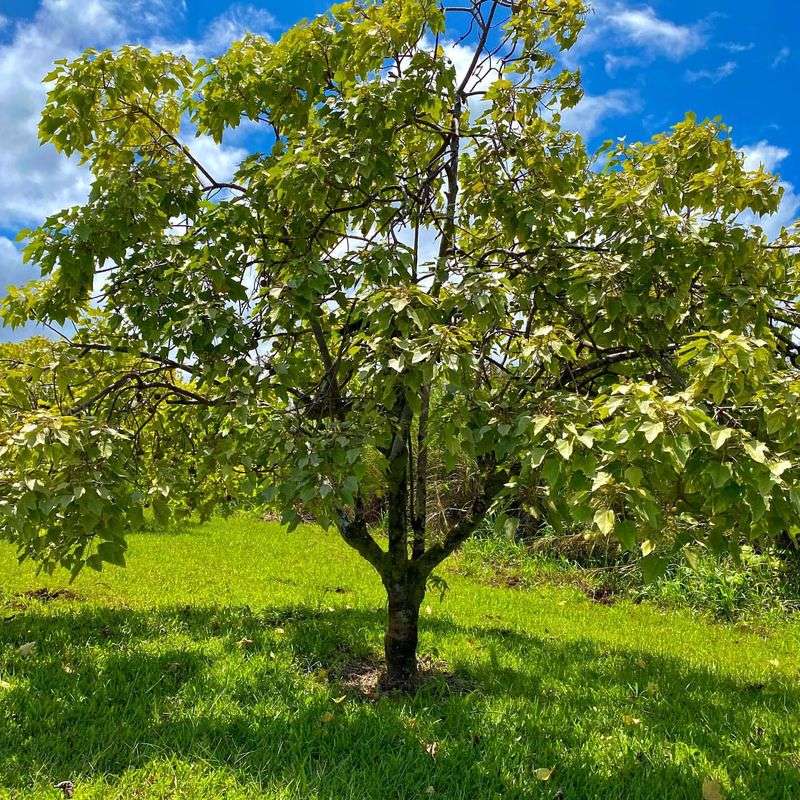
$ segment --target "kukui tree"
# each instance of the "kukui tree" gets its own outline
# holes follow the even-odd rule
[[[238,496],[258,498],[280,508],[287,522],[307,513],[339,533],[378,573],[389,595],[385,648],[388,686],[409,686],[415,679],[419,609],[431,571],[472,534],[490,509],[521,501],[554,525],[578,524],[640,553],[644,569],[657,570],[664,532],[715,547],[798,529],[800,417],[798,237],[789,230],[769,241],[756,221],[777,209],[782,191],[775,177],[747,170],[722,123],[686,119],[645,144],[610,143],[594,156],[561,123],[561,113],[581,100],[579,75],[560,67],[587,14],[580,0],[472,0],[450,7],[435,0],[352,0],[288,31],[275,43],[249,35],[218,58],[202,62],[132,46],[57,63],[40,125],[41,140],[89,164],[94,181],[86,203],[54,215],[27,236],[26,256],[44,276],[6,299],[3,316],[10,325],[34,319],[76,331],[67,342],[39,346],[35,360],[11,359],[16,382],[5,393],[0,452],[0,531],[27,556],[73,569],[123,559],[125,531],[140,523],[142,507],[153,506],[159,518]],[[438,460],[474,463],[467,506],[449,509],[429,524],[431,441]],[[262,150],[242,158],[232,177],[218,174],[199,154],[242,133]],[[365,512],[375,492],[384,498],[387,544],[368,527]],[[379,465],[381,480],[366,479],[366,464]]]

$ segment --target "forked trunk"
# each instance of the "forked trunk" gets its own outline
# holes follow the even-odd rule
[[[388,618],[384,642],[386,665],[385,687],[389,689],[413,690],[417,680],[417,655],[419,612],[424,593],[424,581],[420,587],[417,582],[404,581],[390,582],[387,586],[388,600]]]

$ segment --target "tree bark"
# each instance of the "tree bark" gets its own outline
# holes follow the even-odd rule
[[[404,570],[405,574],[386,581],[386,587],[388,598],[388,618],[384,641],[386,668],[384,683],[385,688],[390,689],[411,690],[415,687],[418,675],[417,656],[419,616],[420,608],[425,592],[425,581],[419,578],[410,570]]]

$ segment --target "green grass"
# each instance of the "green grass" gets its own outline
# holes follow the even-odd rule
[[[74,780],[77,798],[243,798],[353,800],[396,798],[554,798],[585,800],[592,798],[701,798],[704,778],[718,779],[727,798],[800,798],[800,626],[788,622],[767,630],[708,624],[688,613],[622,602],[609,607],[593,603],[570,587],[540,586],[531,591],[494,588],[451,574],[444,603],[432,594],[425,603],[421,651],[447,663],[459,678],[459,691],[443,680],[430,682],[416,697],[392,696],[370,702],[336,684],[336,665],[380,653],[384,598],[377,578],[334,536],[307,526],[292,534],[249,518],[236,518],[169,534],[141,534],[130,538],[129,568],[84,575],[72,587],[81,597],[48,601],[21,598],[25,590],[66,585],[62,577],[46,579],[16,565],[10,547],[0,550],[0,797],[57,798],[56,781]],[[536,769],[556,767],[549,781],[537,780]],[[35,640],[36,653],[26,656],[16,648]]]

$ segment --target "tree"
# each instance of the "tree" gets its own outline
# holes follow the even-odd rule
[[[159,517],[236,495],[262,498],[295,523],[301,510],[332,527],[377,571],[388,593],[387,685],[405,687],[415,681],[419,607],[431,572],[476,530],[488,511],[518,496],[554,524],[578,523],[641,553],[643,569],[656,572],[664,530],[714,548],[798,528],[798,298],[797,236],[786,230],[772,242],[752,220],[776,210],[782,189],[763,169],[748,173],[723,124],[689,117],[645,144],[609,143],[590,157],[579,136],[561,128],[561,113],[581,99],[579,74],[559,68],[561,54],[578,38],[586,12],[580,0],[474,0],[448,9],[431,0],[354,0],[289,30],[275,43],[249,35],[209,62],[129,46],[57,63],[41,122],[41,139],[90,164],[94,181],[86,204],[55,214],[27,236],[26,258],[40,267],[44,278],[8,296],[3,313],[11,325],[30,319],[77,326],[44,372],[69,400],[16,408],[1,441],[2,532],[47,567],[121,560],[123,532],[139,523],[142,507],[153,504]],[[434,440],[446,462],[468,457],[475,466],[469,502],[432,524],[428,510],[430,446]],[[190,133],[227,142],[243,126],[264,144],[242,160],[232,179],[214,175],[192,149]],[[376,490],[387,507],[386,548],[367,526],[365,507]],[[381,486],[365,478],[367,462],[381,465]]]

